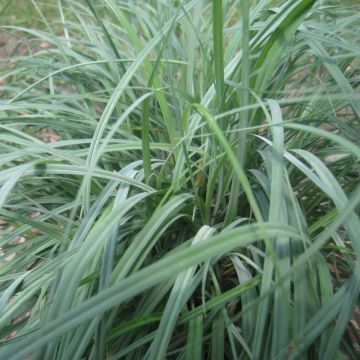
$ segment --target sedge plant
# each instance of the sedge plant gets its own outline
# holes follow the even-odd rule
[[[1,60],[0,97],[0,359],[8,359],[212,359],[354,359],[359,356],[358,303],[360,284],[359,158],[360,85],[360,7],[356,1],[278,0],[215,0],[87,1],[58,0],[45,3],[29,0],[37,26],[26,23],[1,25],[1,33],[14,37],[19,46]],[[0,8],[0,17],[6,17],[17,3],[9,0]]]

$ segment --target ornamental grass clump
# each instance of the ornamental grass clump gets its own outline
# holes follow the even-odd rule
[[[296,0],[272,1],[193,0],[177,1],[57,0],[45,4],[30,0],[37,26],[11,24],[0,27],[1,32],[16,39],[20,46],[1,57],[0,97],[0,359],[190,359],[354,359],[359,356],[360,228],[359,214],[360,104],[360,6],[356,1]],[[0,11],[2,18],[17,4],[9,0]]]

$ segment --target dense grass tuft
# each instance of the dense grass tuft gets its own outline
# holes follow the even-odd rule
[[[357,302],[360,290],[359,160],[360,156],[360,7],[356,1],[273,0],[241,1],[178,1],[58,0],[46,4],[32,0],[28,2],[39,26],[6,24],[0,30],[21,45],[1,59],[0,92],[0,312],[0,359],[92,359],[346,359],[358,359],[360,342]],[[10,12],[15,2],[6,1],[0,11],[1,17]]]

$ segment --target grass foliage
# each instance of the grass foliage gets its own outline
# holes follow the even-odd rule
[[[352,319],[360,291],[360,230],[359,211],[360,107],[360,6],[355,2],[300,0],[269,1],[195,0],[183,1],[57,0],[46,5],[30,0],[32,10],[41,21],[40,28],[5,25],[0,30],[17,37],[26,49],[15,58],[2,59],[0,114],[0,209],[1,224],[0,309],[1,359],[23,359],[30,353],[32,359],[294,359],[343,359],[359,357],[359,333]],[[7,1],[1,17],[15,4]]]

